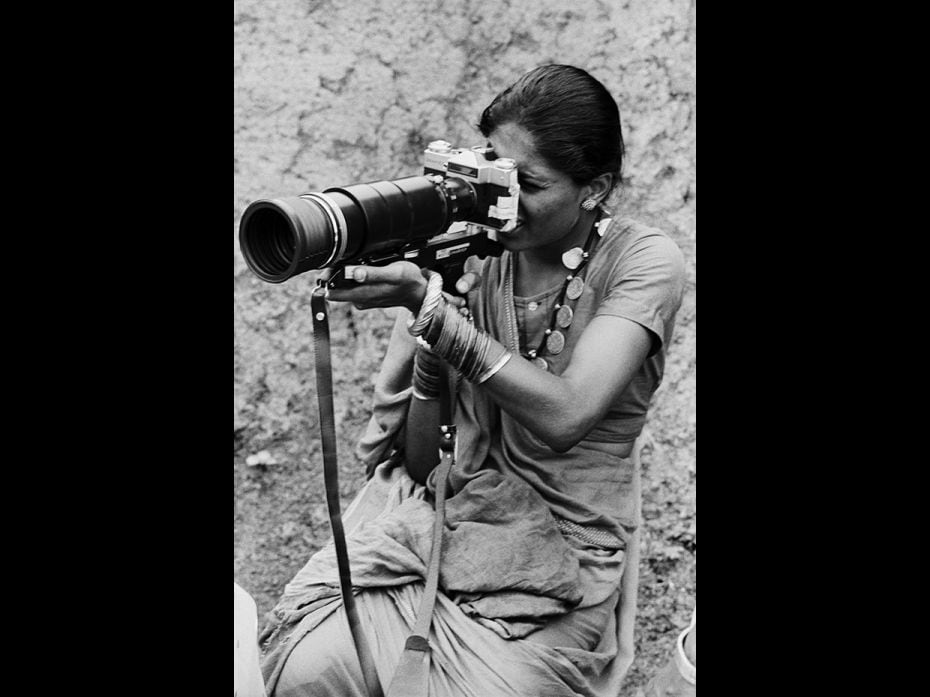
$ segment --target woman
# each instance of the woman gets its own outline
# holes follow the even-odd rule
[[[630,219],[612,217],[603,204],[619,181],[624,151],[617,105],[604,86],[584,70],[552,64],[530,71],[491,102],[478,125],[496,156],[515,159],[521,181],[516,229],[498,234],[505,253],[476,264],[462,280],[468,296],[468,317],[441,290],[436,278],[407,262],[350,270],[356,287],[329,291],[329,298],[362,307],[402,307],[375,391],[375,413],[358,451],[375,472],[345,515],[357,603],[382,685],[388,687],[419,608],[429,554],[439,417],[439,365],[447,362],[460,376],[455,392],[456,462],[449,479],[438,594],[432,618],[429,688],[432,695],[615,695],[632,658],[632,619],[635,608],[635,568],[639,494],[638,460],[633,445],[643,426],[650,398],[659,384],[685,280],[681,251],[666,235]],[[332,545],[316,553],[286,588],[264,635],[264,672],[269,695],[367,694],[338,598]]]

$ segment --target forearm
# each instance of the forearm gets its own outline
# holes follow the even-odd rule
[[[579,339],[568,366],[558,375],[542,370],[508,350],[485,332],[470,325],[445,307],[439,307],[425,332],[426,340],[438,354],[462,372],[466,379],[478,384],[509,415],[555,451],[564,452],[580,442],[603,417],[616,397],[625,389],[645,359],[650,346],[650,337],[644,328],[634,322],[617,317],[595,318]]]
[[[417,482],[424,484],[430,472],[439,461],[438,446],[439,442],[440,400],[442,389],[442,359],[424,345],[419,345],[414,356],[412,379],[412,394],[408,408],[405,448],[407,473]]]
[[[502,410],[557,452],[564,452],[572,447],[587,434],[599,418],[601,410],[598,405],[586,400],[572,380],[540,370],[527,361],[518,358],[509,361],[494,375],[481,386]]]
[[[439,432],[440,420],[438,400],[426,400],[412,397],[408,408],[405,446],[406,466],[409,476],[420,484],[424,484],[430,472],[439,463]]]

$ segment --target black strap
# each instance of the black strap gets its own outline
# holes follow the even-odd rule
[[[346,542],[341,516],[333,399],[333,387],[328,318],[324,286],[318,286],[311,296],[311,307],[313,319],[314,348],[316,363],[316,376],[324,466],[324,479],[327,505],[337,561],[341,594],[349,626],[361,667],[364,680],[370,697],[382,697],[383,693],[367,639],[361,625],[353,594]]]
[[[453,448],[443,452],[442,458],[437,468],[436,511],[434,521],[431,551],[423,594],[417,616],[417,620],[413,630],[406,640],[403,652],[387,692],[388,697],[426,697],[428,693],[428,683],[431,649],[428,638],[438,587],[442,530],[445,522],[444,508],[448,475],[454,463],[454,453],[455,427],[451,425],[451,432],[447,431],[443,432],[443,439],[448,438]]]
[[[436,473],[435,513],[432,534],[432,542],[424,589],[414,628],[406,640],[404,649],[388,690],[387,697],[426,697],[428,693],[428,683],[431,648],[428,639],[438,587],[442,539],[445,520],[445,506],[448,478],[455,461],[456,429],[453,420],[457,376],[444,361],[441,365],[440,394],[440,408],[439,447],[440,459]]]

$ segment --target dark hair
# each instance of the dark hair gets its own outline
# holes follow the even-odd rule
[[[625,149],[623,141],[618,107],[612,96],[602,83],[585,71],[574,66],[553,64],[537,67],[519,78],[516,82],[496,96],[483,112],[478,127],[483,136],[488,137],[499,127],[507,123],[514,123],[525,129],[533,138],[536,149],[550,166],[569,175],[576,184],[583,184],[603,173],[613,173],[613,185],[619,182]]]

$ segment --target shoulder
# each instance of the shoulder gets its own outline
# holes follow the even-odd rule
[[[616,254],[627,255],[645,250],[649,250],[673,257],[683,258],[681,250],[672,238],[661,229],[651,226],[629,217],[618,217],[611,220],[601,240],[605,250],[609,250]]]
[[[683,253],[675,241],[661,229],[647,225],[630,217],[617,217],[612,219],[600,242],[601,249],[597,254],[601,257],[599,265],[611,275],[628,273],[634,269],[646,269],[651,268],[673,277],[683,277],[685,273],[685,261]]]
[[[661,230],[628,218],[621,218],[611,222],[602,239],[602,247],[595,250],[592,262],[592,283],[598,298],[597,315],[618,316],[633,320],[652,332],[656,338],[650,355],[654,354],[662,344],[667,345],[670,340],[676,314],[683,298],[686,274],[684,256],[675,241]]]

